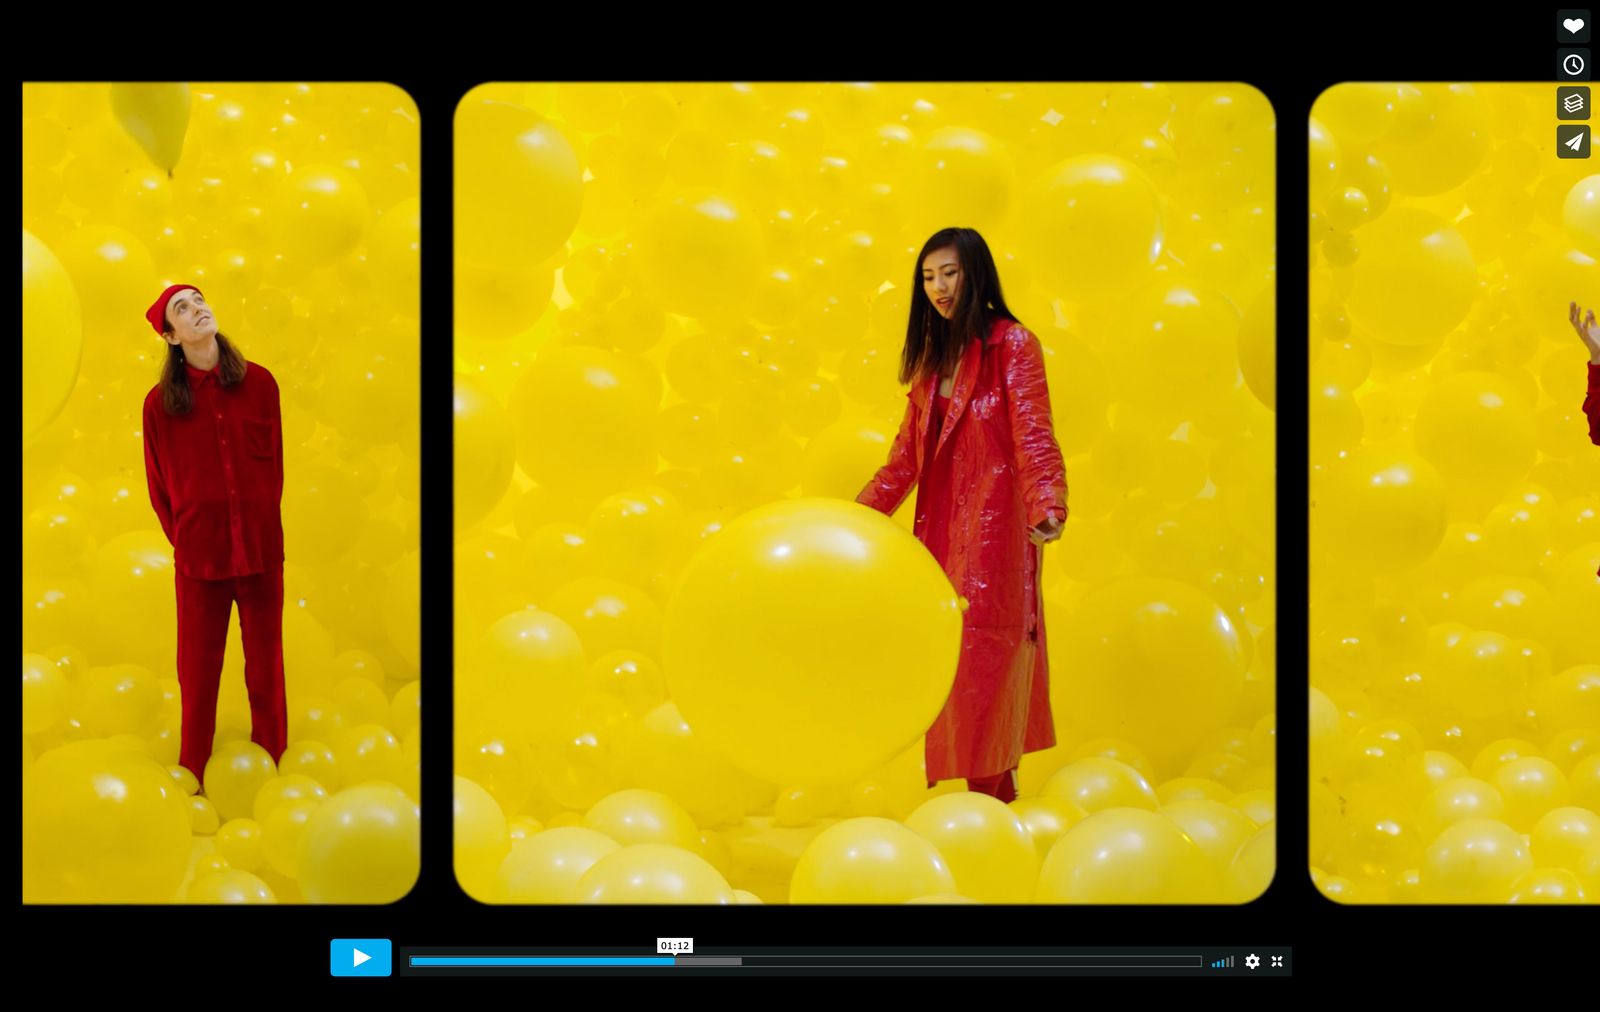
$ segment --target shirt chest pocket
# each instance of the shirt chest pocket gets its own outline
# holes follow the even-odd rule
[[[245,447],[252,456],[262,458],[275,458],[277,453],[277,427],[272,420],[243,419],[243,430]]]

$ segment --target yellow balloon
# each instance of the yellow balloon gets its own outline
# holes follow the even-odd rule
[[[139,83],[114,83],[110,88],[112,110],[123,129],[142,147],[153,163],[170,174],[180,161],[189,124],[192,102],[189,85],[185,83]]]
[[[703,546],[684,571],[667,615],[664,666],[671,694],[695,733],[751,775],[777,783],[847,784],[894,758],[934,720],[948,693],[959,644],[961,617],[948,578],[921,546],[886,517],[853,503],[805,499],[766,506],[741,516]]]
[[[223,820],[253,817],[255,799],[266,785],[278,774],[271,758],[262,747],[250,741],[235,741],[216,749],[207,762],[202,780],[206,793],[216,806]]]
[[[1226,873],[1240,849],[1258,831],[1257,823],[1238,809],[1220,802],[1207,800],[1191,800],[1171,803],[1161,807],[1161,813],[1185,832],[1218,868],[1220,872]]]
[[[216,832],[217,853],[227,860],[230,867],[245,872],[255,872],[265,858],[260,825],[255,820],[242,818],[227,821]]]
[[[1354,268],[1354,284],[1347,303],[1354,320],[1384,342],[1409,347],[1423,346],[1444,336],[1465,318],[1475,292],[1476,268],[1471,250],[1455,227],[1432,213],[1413,207],[1396,207],[1358,234],[1364,249]]]
[[[55,663],[48,658],[37,654],[24,654],[22,665],[22,702],[23,710],[22,727],[24,735],[33,735],[52,730],[66,715],[69,704],[71,688],[66,676]]]
[[[1536,865],[1544,869],[1561,868],[1577,871],[1581,868],[1584,855],[1591,849],[1600,845],[1600,813],[1579,807],[1552,808],[1537,821],[1530,835],[1530,851]]]
[[[582,818],[585,827],[604,834],[625,846],[653,843],[676,847],[692,851],[698,848],[699,830],[689,813],[670,798],[656,791],[629,789],[617,792],[597,802]]]
[[[1423,891],[1436,903],[1503,903],[1509,900],[1517,880],[1533,868],[1532,858],[1520,834],[1502,822],[1471,817],[1451,825],[1428,847],[1421,869]]]
[[[1570,799],[1570,789],[1561,770],[1548,760],[1541,758],[1524,758],[1503,764],[1490,776],[1490,781],[1505,801],[1504,822],[1520,833],[1529,833],[1549,810],[1565,807]]]
[[[388,784],[367,784],[345,789],[322,803],[306,826],[300,856],[299,882],[307,900],[314,903],[391,903],[403,897],[415,884],[420,867],[419,806],[398,787]]]
[[[516,453],[509,416],[490,392],[476,379],[457,373],[454,387],[455,521],[459,529],[469,528],[491,512],[511,486]]]
[[[1206,595],[1188,585],[1165,579],[1137,578],[1114,582],[1089,593],[1078,606],[1076,617],[1052,641],[1053,697],[1074,700],[1073,725],[1090,731],[1116,726],[1118,735],[1146,753],[1161,776],[1173,774],[1200,744],[1201,738],[1223,726],[1239,697],[1244,681],[1244,658],[1238,633],[1228,618]]]
[[[905,821],[905,826],[931,842],[950,869],[960,894],[980,902],[1003,903],[1024,903],[1031,900],[1037,877],[1037,852],[1034,839],[1021,817],[1003,802],[986,795],[964,792],[931,799],[914,811]]]
[[[923,896],[956,893],[956,884],[949,867],[933,844],[906,827],[882,818],[852,818],[832,825],[816,836],[802,854],[791,877],[790,903],[904,903]]]
[[[546,347],[518,380],[509,403],[519,464],[532,480],[554,491],[577,496],[598,496],[649,478],[656,462],[654,422],[661,397],[661,378],[642,360],[596,347]]]
[[[571,235],[583,204],[583,166],[563,131],[538,113],[516,104],[470,95],[459,107],[455,121],[457,181],[456,194],[457,250],[468,263],[499,269],[530,266],[555,252]]]
[[[494,798],[480,786],[467,778],[458,775],[455,779],[454,806],[454,850],[456,875],[463,889],[471,896],[485,902],[492,898],[497,874],[502,861],[510,851],[510,839],[505,818]]]
[[[667,310],[690,316],[724,319],[742,309],[756,286],[757,273],[765,259],[763,235],[750,211],[738,202],[718,194],[696,190],[663,200],[651,213],[639,237],[646,278],[654,295]]]
[[[36,435],[62,411],[77,379],[84,335],[77,292],[67,271],[46,244],[24,229],[22,263],[23,337],[23,439]]]
[[[1492,784],[1472,777],[1460,776],[1447,781],[1439,786],[1424,798],[1418,813],[1419,828],[1424,839],[1432,841],[1451,825],[1467,819],[1500,819],[1504,812],[1504,801]]]
[[[1064,799],[1051,797],[1023,797],[1011,802],[1010,806],[1024,824],[1034,842],[1038,860],[1042,862],[1055,842],[1073,826],[1087,816],[1086,812],[1075,804]]]
[[[622,849],[622,845],[607,835],[591,829],[575,826],[549,829],[531,835],[524,844],[515,848],[502,862],[497,871],[495,900],[507,903],[576,903],[577,884],[586,872],[603,857]]]
[[[25,902],[85,902],[162,903],[171,901],[185,874],[191,835],[185,797],[163,767],[141,754],[108,741],[82,741],[58,747],[43,755],[26,772],[23,783],[23,885]]]
[[[1260,827],[1240,847],[1227,869],[1225,884],[1229,900],[1238,903],[1248,903],[1262,895],[1270,885],[1276,873],[1276,824],[1269,823]]]
[[[474,656],[477,684],[488,687],[485,699],[492,698],[501,717],[526,740],[532,740],[552,730],[581,696],[586,662],[584,645],[568,623],[556,615],[530,608],[505,616],[484,633]]]
[[[366,192],[353,174],[342,168],[329,165],[313,165],[293,170],[284,182],[278,206],[271,219],[273,239],[280,252],[311,268],[329,265],[357,248],[366,236],[371,212]]]
[[[732,889],[718,871],[702,857],[685,849],[659,844],[640,844],[622,848],[599,858],[576,883],[575,902],[595,904],[632,904],[687,903],[731,905],[737,902]]]
[[[1155,812],[1126,808],[1111,808],[1093,814],[1073,827],[1052,848],[1041,867],[1035,901],[1042,903],[1214,903],[1223,901],[1222,877],[1197,844],[1174,824]]]
[[[219,819],[216,810],[209,800],[203,797],[191,797],[187,799],[191,830],[195,835],[206,836],[214,835],[218,831]]]
[[[268,865],[276,872],[292,880],[300,878],[302,847],[309,822],[324,802],[320,799],[304,798],[286,801],[274,807],[261,825],[262,847]]]
[[[189,903],[199,903],[243,905],[257,905],[276,904],[278,900],[270,887],[259,877],[243,870],[231,868],[198,879],[189,889],[187,897]]]
[[[1509,904],[1522,904],[1582,903],[1587,901],[1586,894],[1577,875],[1566,868],[1538,868],[1520,877],[1513,886]]]
[[[1157,795],[1143,775],[1126,763],[1100,756],[1092,756],[1073,761],[1056,772],[1040,791],[1042,797],[1063,799],[1090,813],[1109,808],[1139,808],[1155,811],[1161,807]]]
[[[300,800],[313,800],[320,801],[326,798],[327,792],[323,785],[313,778],[303,774],[287,773],[278,776],[262,785],[254,799],[251,815],[255,824],[264,825],[274,809],[286,802]]]
[[[386,305],[403,315],[417,317],[419,312],[420,280],[420,234],[421,222],[420,197],[411,197],[386,210],[373,227],[368,246],[375,288]]]
[[[624,753],[625,775],[633,786],[660,792],[678,802],[702,825],[715,825],[737,819],[747,810],[751,796],[764,794],[770,799],[773,788],[753,780],[713,749],[685,722],[675,702],[667,701],[647,712],[625,732]]]
[[[1361,447],[1331,467],[1313,504],[1313,537],[1346,566],[1369,572],[1390,572],[1407,569],[1426,560],[1443,540],[1446,526],[1446,490],[1437,470],[1424,459],[1384,447]]]
[[[1029,189],[1021,201],[1021,234],[1024,247],[1038,267],[1039,277],[1068,299],[1084,302],[1109,301],[1127,293],[1142,280],[1159,258],[1163,240],[1163,220],[1157,192],[1142,170],[1131,163],[1112,156],[1095,154],[1072,157],[1050,168]]]

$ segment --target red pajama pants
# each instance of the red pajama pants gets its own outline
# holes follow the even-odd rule
[[[283,577],[282,567],[267,572],[220,580],[197,580],[176,573],[177,619],[177,675],[181,690],[182,715],[180,763],[203,782],[205,766],[211,754],[215,732],[217,700],[232,606],[238,602],[246,684],[252,719],[252,737],[277,763],[286,747],[287,739],[282,640]]]

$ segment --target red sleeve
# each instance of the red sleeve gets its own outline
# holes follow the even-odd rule
[[[1017,472],[1026,505],[1028,527],[1036,527],[1052,514],[1064,521],[1068,512],[1064,459],[1054,434],[1042,346],[1037,336],[1023,329],[1021,339],[1014,334],[1006,339],[1005,381]]]
[[[278,500],[281,506],[284,483],[284,455],[280,394],[277,384],[274,379],[271,388],[271,416],[273,420],[275,441],[277,453],[276,468],[277,490]]]
[[[892,445],[887,463],[883,465],[858,495],[855,501],[892,516],[918,481],[915,443],[917,428],[917,405],[908,391],[906,408],[901,425]]]
[[[175,545],[170,497],[161,459],[157,449],[159,416],[160,409],[155,397],[147,397],[144,405],[142,428],[145,462],[150,499],[162,528],[169,542]]]
[[[1596,445],[1600,445],[1600,364],[1590,362],[1588,366],[1588,381],[1587,394],[1583,404],[1583,410],[1588,419],[1590,440]]]

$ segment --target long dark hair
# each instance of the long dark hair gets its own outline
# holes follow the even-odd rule
[[[955,227],[940,230],[928,239],[918,254],[914,266],[909,319],[898,380],[903,384],[954,370],[970,340],[984,338],[994,320],[1001,318],[1018,320],[1005,303],[995,262],[989,247],[979,232],[971,228]],[[955,248],[962,275],[961,292],[949,321],[939,314],[923,290],[922,266],[929,253],[949,247]]]
[[[171,415],[187,414],[192,408],[193,396],[188,380],[186,365],[181,345],[172,344],[164,364],[160,380],[164,408]],[[231,387],[239,383],[246,373],[247,363],[243,355],[219,332],[214,336],[218,347],[218,378],[224,387]]]

